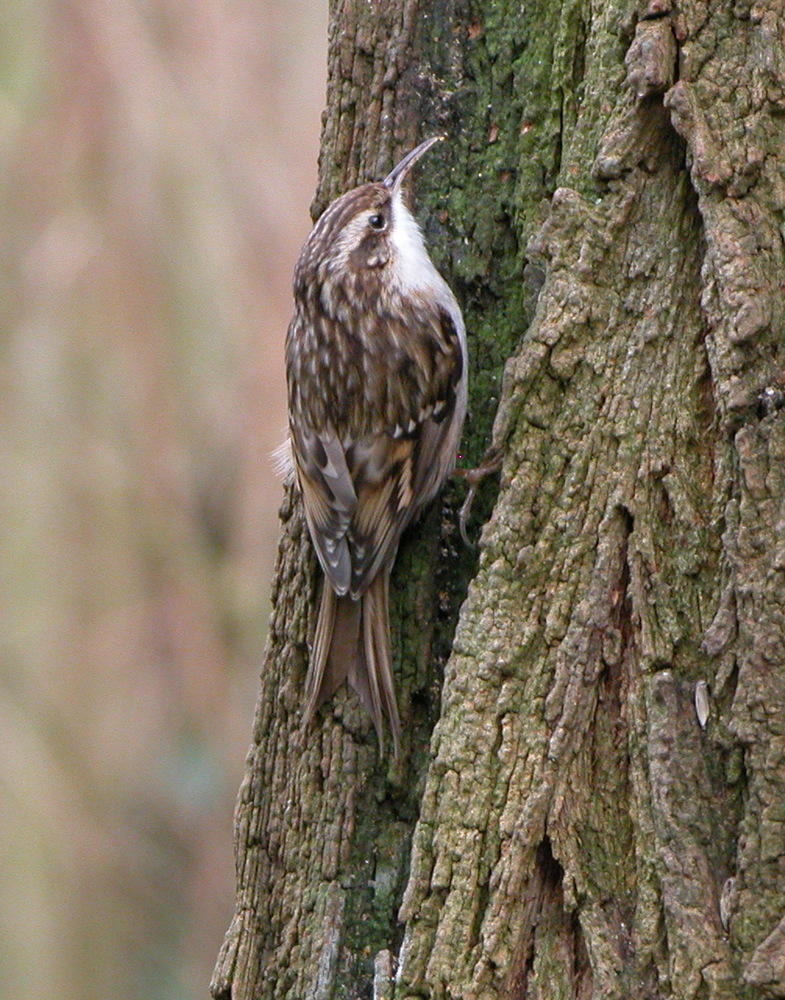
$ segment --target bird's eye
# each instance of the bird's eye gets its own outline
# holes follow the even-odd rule
[[[386,226],[386,219],[380,212],[369,216],[368,223],[371,228],[378,231],[382,231]]]

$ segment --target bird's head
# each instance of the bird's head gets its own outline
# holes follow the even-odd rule
[[[375,284],[375,278],[397,279],[396,283],[410,289],[426,284],[434,268],[427,254],[419,228],[403,198],[403,185],[413,166],[427,150],[444,137],[436,136],[427,140],[408,153],[381,182],[364,184],[340,196],[322,214],[300,253],[295,271],[295,292],[302,294],[308,287],[325,289],[333,284],[341,286],[358,281]]]

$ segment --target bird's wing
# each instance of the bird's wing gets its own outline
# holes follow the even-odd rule
[[[439,328],[425,331],[419,353],[423,378],[410,395],[414,404],[406,415],[400,416],[391,432],[370,433],[347,447],[346,458],[357,498],[357,507],[348,530],[352,569],[351,593],[361,594],[383,567],[389,567],[394,560],[401,534],[419,509],[433,497],[453,468],[466,405],[464,349],[461,342],[462,327],[458,327],[449,313],[442,309],[431,322]],[[397,374],[393,369],[389,377],[394,382]]]
[[[401,534],[419,508],[433,496],[452,469],[465,409],[465,363],[461,329],[450,312],[443,310],[421,312],[416,329],[389,331],[380,341],[405,345],[405,349],[392,350],[372,368],[383,373],[384,384],[364,386],[365,402],[357,402],[358,409],[364,405],[370,426],[358,433],[349,428],[324,423],[319,432],[304,426],[302,421],[291,422],[293,454],[303,494],[306,516],[320,563],[337,594],[361,595],[381,570],[393,563]]]
[[[327,430],[317,433],[305,427],[292,425],[291,430],[292,452],[303,497],[306,518],[319,560],[336,593],[342,596],[350,589],[352,577],[352,556],[347,538],[347,532],[357,509],[357,498],[343,447],[335,433]]]

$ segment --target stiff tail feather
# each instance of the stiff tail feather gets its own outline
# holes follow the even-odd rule
[[[386,714],[392,736],[395,756],[400,754],[401,727],[394,687],[390,646],[388,604],[389,576],[382,570],[359,599],[355,600],[348,596],[338,597],[328,582],[324,583],[312,654],[305,687],[304,724],[308,725],[321,704],[331,696],[345,679],[356,691],[373,721],[380,747],[383,748],[383,719]]]

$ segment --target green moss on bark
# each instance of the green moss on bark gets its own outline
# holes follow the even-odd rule
[[[387,953],[398,954],[397,998],[619,998],[748,1000],[785,991],[779,952],[782,885],[783,685],[773,667],[785,658],[782,583],[783,428],[780,199],[775,163],[782,142],[783,78],[771,17],[687,3],[675,15],[666,3],[452,3],[335,4],[320,206],[349,184],[384,173],[400,150],[437,131],[450,137],[417,172],[416,202],[433,254],[464,305],[471,355],[471,411],[465,439],[465,464],[476,463],[491,440],[506,453],[501,490],[484,533],[481,559],[457,543],[453,517],[463,491],[456,484],[405,538],[393,577],[393,640],[405,736],[403,767],[377,760],[371,727],[351,695],[338,693],[313,732],[297,734],[298,711],[316,592],[314,565],[296,509],[287,516],[276,603],[249,771],[238,814],[238,910],[216,978],[215,995],[293,998],[353,996],[392,995]],[[696,682],[711,686],[707,728],[695,718]],[[494,490],[485,489],[472,530],[491,513]]]

